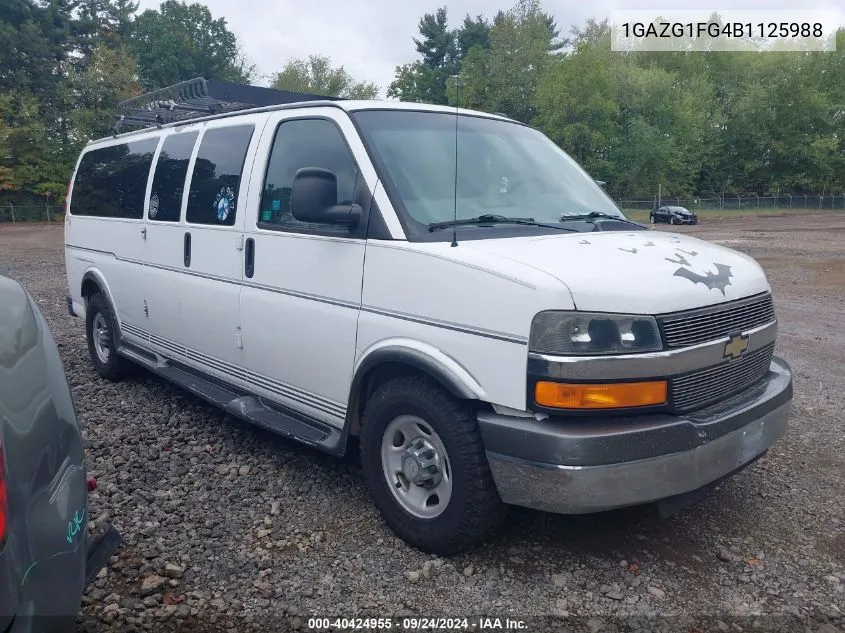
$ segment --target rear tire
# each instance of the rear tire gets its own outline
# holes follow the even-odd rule
[[[651,224],[655,224],[655,217],[654,213],[650,213],[649,219]]]
[[[362,467],[375,504],[389,527],[406,542],[422,550],[442,555],[456,554],[477,545],[498,528],[506,514],[506,506],[501,502],[487,460],[478,425],[468,405],[452,396],[426,375],[399,377],[381,386],[367,403],[363,417],[360,441]]]
[[[675,218],[674,216],[670,216],[669,222],[671,225],[675,225],[676,223]]]
[[[86,310],[86,331],[89,354],[96,371],[101,377],[111,381],[119,381],[127,375],[130,369],[129,361],[118,355],[116,342],[117,322],[109,302],[99,293],[95,293],[90,297]]]

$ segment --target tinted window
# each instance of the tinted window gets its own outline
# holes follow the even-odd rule
[[[150,220],[169,222],[179,222],[185,181],[189,161],[199,132],[183,133],[166,137],[156,165],[150,197],[148,216]]]
[[[338,204],[351,203],[354,196],[358,175],[357,167],[340,131],[335,124],[327,120],[312,119],[283,122],[277,130],[270,156],[261,200],[259,223],[271,227],[289,227],[342,232],[349,232],[346,228],[330,225],[302,222],[295,219],[291,213],[290,197],[295,175],[298,170],[305,167],[314,167],[331,170],[336,176],[338,188]]]
[[[143,216],[144,201],[148,176],[154,153],[158,143],[158,137],[91,150],[82,157],[73,186],[70,213],[74,215],[139,219]]]
[[[491,213],[557,223],[563,215],[578,215],[597,211],[624,218],[612,199],[576,162],[539,131],[513,122],[479,117],[429,112],[372,110],[357,112],[353,115],[385,173],[381,176],[392,183],[393,191],[412,220],[423,225],[415,227],[428,233],[427,224]]]
[[[237,200],[246,153],[254,130],[252,124],[207,130],[203,136],[192,174],[186,217],[187,221],[193,223],[231,226],[235,222]]]

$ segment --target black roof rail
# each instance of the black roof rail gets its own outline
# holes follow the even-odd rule
[[[259,107],[311,101],[342,100],[341,98],[303,93],[211,80],[199,77],[126,100],[118,104],[114,134],[118,134],[124,125],[134,125],[142,127],[157,127],[174,122],[183,122],[211,115]]]

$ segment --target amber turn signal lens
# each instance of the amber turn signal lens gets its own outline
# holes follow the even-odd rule
[[[581,409],[601,409],[639,407],[665,404],[667,400],[667,381],[636,382],[632,383],[576,384],[539,381],[535,387],[535,401],[542,406],[552,408]]]

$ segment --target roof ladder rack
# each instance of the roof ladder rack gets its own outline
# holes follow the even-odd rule
[[[143,127],[159,127],[168,123],[185,122],[212,115],[274,105],[303,102],[335,100],[339,98],[210,80],[199,77],[126,100],[118,104],[114,134],[118,135],[125,124]]]

